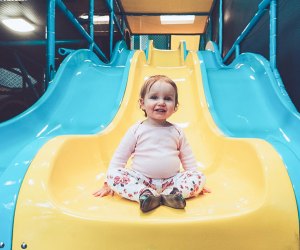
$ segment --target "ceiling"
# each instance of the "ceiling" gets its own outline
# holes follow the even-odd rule
[[[208,16],[212,10],[214,4],[214,0],[115,0],[114,5],[115,13],[119,16],[123,15],[131,34],[200,34],[205,32],[206,25]],[[23,0],[21,1],[0,1],[0,20],[10,17],[23,17],[33,24],[37,28],[34,32],[26,35],[13,33],[9,30],[0,22],[1,41],[10,40],[41,39],[45,39],[45,30],[47,11],[46,0]],[[58,39],[66,37],[71,39],[79,36],[76,31],[60,11],[56,11],[56,18],[57,20],[56,31]],[[171,15],[191,14],[196,15],[194,23],[190,24],[183,24],[161,25],[159,17],[160,14]],[[65,5],[71,10],[75,17],[79,17],[82,13],[89,13],[89,0],[64,0]],[[96,15],[107,15],[109,12],[105,0],[96,0],[94,10]],[[103,25],[95,25],[95,36],[101,36],[108,32],[109,26]],[[85,21],[81,20],[83,25]]]
[[[216,0],[114,0],[114,9],[116,16],[121,20],[124,16],[125,24],[131,35],[138,34],[201,34],[205,32],[209,15],[212,10]],[[13,0],[0,1],[0,67],[4,67],[8,68],[11,64],[15,64],[15,57],[11,54],[17,50],[19,56],[26,58],[25,64],[31,64],[28,71],[35,70],[40,70],[45,64],[46,56],[46,47],[44,43],[37,46],[19,45],[18,46],[6,43],[9,41],[20,42],[35,40],[43,42],[46,38],[47,6],[47,0],[23,0],[19,1]],[[81,44],[69,44],[65,47],[73,49],[81,48],[87,45],[82,36],[67,19],[59,9],[55,14],[56,21],[55,32],[56,40],[81,40]],[[4,18],[22,17],[31,23],[35,26],[35,30],[30,33],[17,33],[10,30],[1,22]],[[95,31],[94,36],[96,42],[103,51],[107,54],[109,50],[109,24],[95,24],[94,29]],[[89,0],[64,0],[63,2],[77,18],[81,15],[89,13]],[[194,23],[189,24],[169,24],[165,25],[161,24],[160,17],[161,14],[168,15],[195,15]],[[108,15],[109,11],[105,0],[95,0],[94,15]],[[115,24],[114,41],[120,40],[121,36]],[[88,23],[86,20],[78,19],[85,29],[89,30]],[[63,58],[56,54],[56,62],[59,64]]]
[[[122,11],[126,16],[128,27],[132,34],[201,34],[205,32],[208,18],[212,10],[214,2],[213,0],[142,0],[117,0]],[[196,15],[194,22],[190,24],[161,24],[160,15]]]
[[[5,40],[40,39],[45,39],[45,30],[47,15],[47,0],[23,0],[21,1],[0,1],[0,25],[1,41]],[[12,18],[15,17],[22,17],[31,23],[36,27],[35,31],[31,33],[25,34],[16,33],[11,31],[5,27],[1,21],[6,18]],[[70,23],[60,10],[57,10],[55,14],[56,22],[56,34],[60,40],[62,36],[71,39],[77,37],[78,39],[78,33],[76,30]],[[64,3],[74,15],[77,19],[81,14],[85,13],[89,13],[89,0],[65,0]],[[95,3],[95,14],[101,15],[105,15],[109,13],[106,5],[105,0],[97,0]],[[103,31],[108,32],[108,25],[103,25]],[[86,21],[78,19],[84,27]],[[96,33],[98,33],[100,29],[96,29]],[[96,25],[95,28],[99,28]]]
[[[162,25],[161,23],[160,16],[127,16],[127,20],[129,28],[132,34],[201,34],[205,32],[208,16],[196,16],[193,24],[170,24]]]
[[[7,0],[5,1],[0,1],[0,67],[8,68],[13,67],[17,67],[15,55],[16,51],[22,62],[30,74],[36,76],[35,72],[43,72],[46,62],[46,45],[41,42],[45,42],[46,36],[47,10],[47,0],[32,0],[12,1]],[[67,19],[57,7],[55,15],[56,20],[55,31],[56,40],[64,41],[69,40],[78,40],[83,41],[80,43],[63,45],[62,47],[73,49],[81,48],[88,46],[82,36]],[[34,25],[35,29],[33,32],[25,33],[19,33],[9,30],[2,22],[2,20],[8,18],[13,18],[15,17],[21,17]],[[109,48],[109,29],[108,25],[95,25],[95,41],[103,51],[109,51],[108,46]],[[64,0],[65,5],[69,8],[76,17],[84,13],[89,13],[89,0]],[[95,14],[104,15],[108,14],[108,10],[106,5],[105,0],[97,0],[95,3]],[[41,43],[35,46],[24,45],[13,45],[7,41],[19,42],[32,41],[40,41]],[[63,58],[56,52],[56,62],[58,66]],[[81,19],[81,23],[88,31],[88,23]],[[120,40],[121,38],[120,34],[116,32],[116,40]],[[55,47],[58,48],[59,44]]]

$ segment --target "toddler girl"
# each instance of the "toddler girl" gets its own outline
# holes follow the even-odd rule
[[[173,208],[182,209],[186,206],[185,198],[189,198],[198,195],[204,187],[205,181],[205,176],[197,170],[197,164],[186,138],[182,129],[166,120],[178,109],[178,96],[176,84],[168,77],[161,75],[155,75],[147,79],[141,89],[139,103],[146,116],[145,120],[134,125],[128,130],[117,149],[110,163],[107,173],[107,181],[101,189],[93,195],[101,197],[115,192],[119,195],[123,197],[140,203],[140,208],[143,212],[147,212],[161,205],[168,206]],[[132,155],[132,165],[130,169],[125,168],[126,163]],[[184,171],[180,173],[180,163],[182,164]]]

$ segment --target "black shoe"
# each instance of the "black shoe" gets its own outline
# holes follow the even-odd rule
[[[161,195],[161,204],[163,205],[177,209],[184,209],[186,205],[186,202],[184,198],[180,192],[179,192],[177,188],[174,188],[172,192],[168,195]]]
[[[161,197],[159,196],[154,196],[148,189],[141,194],[139,198],[140,204],[140,208],[144,213],[147,212],[148,212],[160,206],[161,201]]]

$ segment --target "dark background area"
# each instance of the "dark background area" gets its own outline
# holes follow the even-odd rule
[[[299,73],[300,65],[299,61],[300,57],[300,0],[277,0],[277,67],[287,91],[298,111],[300,110],[300,86]],[[257,11],[261,0],[223,0],[223,16],[224,20],[223,27],[223,56],[228,52],[234,42],[252,18]],[[240,53],[248,52],[259,53],[269,60],[269,12],[267,9],[262,18],[241,44],[240,49]],[[218,20],[219,2],[218,0],[213,13],[213,26],[212,36],[214,41],[218,42]]]
[[[35,41],[45,41],[46,37],[47,9],[47,1],[43,0],[34,0],[12,1],[0,1],[0,122],[10,119],[25,110],[37,101],[43,94],[46,88],[45,78],[46,68],[46,45],[37,45],[33,46],[25,45],[10,45],[10,41],[16,42]],[[56,40],[75,40],[79,42],[73,43],[56,44],[56,53],[55,57],[56,71],[65,57],[58,54],[58,48],[76,49],[89,47],[83,37],[65,16],[58,7],[56,7],[55,18],[56,18],[55,33]],[[14,32],[5,27],[1,20],[8,17],[17,17],[21,17],[35,24],[36,29],[32,32],[23,34]],[[96,43],[109,59],[109,24],[94,25],[94,38]],[[77,19],[82,13],[89,13],[89,0],[65,0],[64,3],[72,12]],[[104,0],[95,1],[95,15],[108,15],[109,11],[107,6]],[[25,70],[35,89],[31,88],[22,73],[22,68]],[[115,27],[114,38],[114,44],[121,39],[121,35]],[[89,25],[87,21],[78,19],[83,27],[89,32]],[[115,11],[117,15],[119,11],[116,5]]]

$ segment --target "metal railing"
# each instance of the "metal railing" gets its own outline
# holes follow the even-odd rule
[[[57,6],[68,19],[80,33],[89,44],[89,49],[94,51],[106,64],[110,61],[103,52],[95,42],[94,39],[94,25],[93,21],[94,13],[94,0],[90,0],[89,9],[89,33],[85,30],[77,19],[61,0],[48,0],[47,23],[47,54],[46,52],[47,60],[46,83],[49,83],[53,78],[55,74],[55,43],[56,45],[55,36],[55,10]],[[114,24],[116,24],[124,40],[124,32],[120,24],[118,19],[115,14],[113,6],[114,4],[113,0],[106,0],[107,5],[110,13],[109,25],[110,29],[110,49],[109,54],[112,55],[113,45]]]
[[[253,28],[258,22],[265,12],[269,5],[270,27],[270,34],[269,49],[270,57],[269,59],[272,70],[277,72],[276,65],[276,24],[277,26],[276,17],[277,16],[276,5],[277,5],[276,0],[264,0],[258,5],[258,10],[254,16],[238,37],[222,60],[225,62],[230,58],[234,51],[236,52],[236,56],[239,55],[240,51],[239,47],[241,43],[250,32]],[[219,23],[219,37],[222,37],[222,30],[223,22],[222,17],[222,0],[220,0],[220,4],[219,15],[220,16]],[[222,57],[222,39],[219,38],[219,48],[221,52]]]

